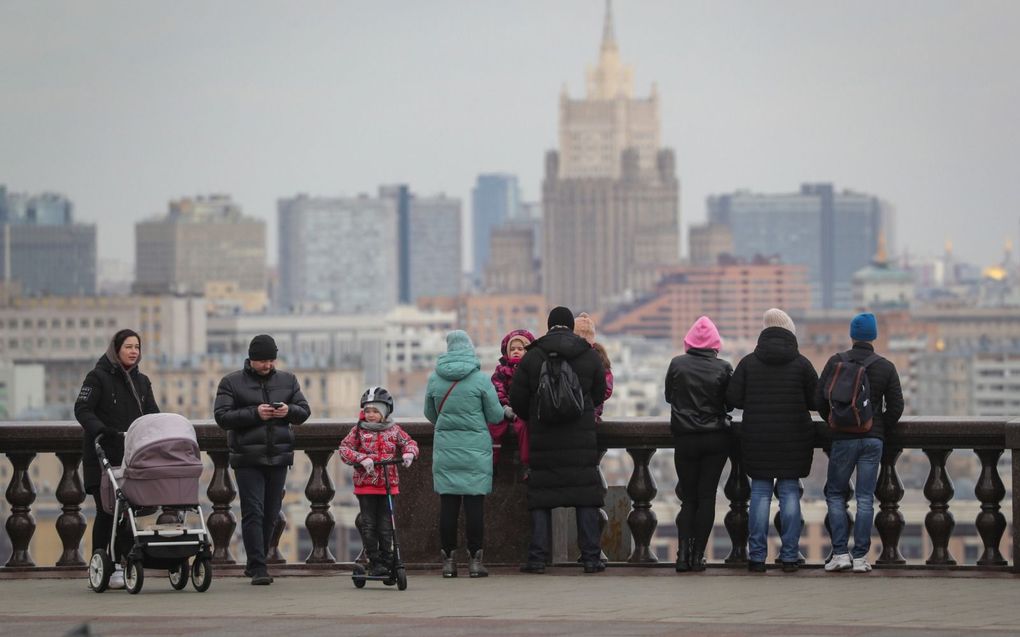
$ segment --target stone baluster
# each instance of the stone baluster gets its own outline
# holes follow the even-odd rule
[[[207,452],[214,464],[214,470],[207,491],[207,495],[212,505],[212,510],[207,519],[207,526],[213,541],[213,562],[217,564],[234,564],[235,560],[230,552],[230,542],[236,527],[236,519],[231,509],[231,504],[237,494],[228,467],[229,453],[225,450]]]
[[[899,448],[884,448],[876,490],[876,496],[879,502],[879,510],[875,519],[875,526],[882,541],[882,551],[875,564],[905,564],[906,562],[899,549],[899,541],[905,526],[905,519],[900,511],[899,503],[903,498],[905,491],[896,469],[896,463],[903,450]]]
[[[11,507],[11,511],[5,526],[12,545],[12,554],[5,566],[9,568],[28,567],[35,566],[29,551],[29,546],[37,525],[31,512],[31,505],[37,496],[29,474],[29,467],[36,454],[32,452],[14,452],[6,454],[13,465],[13,470],[6,494],[7,500]]]
[[[56,521],[56,529],[63,546],[62,554],[56,563],[57,566],[79,566],[85,564],[79,548],[87,526],[86,518],[81,512],[81,505],[86,497],[78,469],[82,456],[81,452],[61,452],[56,454],[62,464],[62,474],[55,493],[63,511]]]
[[[650,542],[657,525],[657,519],[651,503],[657,493],[655,482],[648,465],[656,449],[637,449],[627,448],[627,452],[633,458],[634,470],[626,489],[632,501],[632,509],[627,520],[634,542],[633,552],[627,560],[631,563],[655,563],[657,559],[650,549]]]
[[[923,489],[924,494],[930,503],[930,510],[925,519],[925,525],[932,543],[932,553],[926,561],[927,565],[955,565],[956,561],[948,551],[948,544],[955,526],[955,519],[949,509],[949,502],[955,493],[951,479],[946,470],[946,460],[953,449],[923,449],[930,462],[930,471]]]
[[[748,511],[750,491],[750,483],[743,467],[739,449],[735,449],[730,458],[730,472],[724,487],[724,493],[728,500],[730,509],[724,517],[724,523],[731,541],[731,552],[725,559],[725,564],[743,564],[747,562],[747,550],[749,515]]]
[[[981,503],[981,509],[976,518],[975,525],[984,543],[983,555],[977,561],[978,566],[1005,566],[1007,562],[999,550],[1001,540],[1007,525],[1005,517],[1001,512],[1001,502],[1005,496],[1005,488],[997,469],[998,461],[1004,450],[1000,449],[976,449],[975,451],[982,463],[981,474],[975,486],[975,495]]]
[[[305,561],[310,564],[321,563],[335,563],[335,559],[328,547],[329,538],[336,523],[331,511],[332,501],[335,491],[325,466],[335,451],[331,449],[317,449],[305,451],[312,462],[312,468],[305,491],[305,495],[311,503],[311,509],[306,518],[305,524],[313,545],[312,549]],[[388,470],[390,467],[380,467],[380,470]]]

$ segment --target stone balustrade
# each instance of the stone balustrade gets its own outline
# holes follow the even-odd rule
[[[1013,533],[1020,527],[1020,420],[985,418],[951,418],[907,417],[887,439],[875,497],[878,503],[875,524],[883,548],[876,565],[895,568],[906,563],[897,547],[906,522],[899,506],[905,490],[897,474],[897,461],[904,449],[922,449],[931,467],[923,491],[930,508],[923,522],[932,547],[926,568],[1011,568],[998,548],[1008,525],[1000,507],[1007,491],[998,471],[998,461],[1006,449],[1012,452]],[[0,452],[6,455],[13,469],[5,494],[10,511],[4,525],[13,549],[9,560],[0,569],[39,569],[29,550],[37,526],[31,510],[38,494],[31,480],[30,465],[39,454],[54,453],[62,464],[62,476],[54,493],[62,511],[54,524],[64,547],[55,567],[80,568],[85,564],[80,548],[87,524],[80,507],[85,498],[80,477],[82,428],[75,422],[0,423]],[[653,504],[658,489],[648,464],[656,449],[673,447],[667,420],[628,418],[601,423],[598,438],[603,449],[625,449],[633,460],[633,471],[626,488],[632,506],[626,521],[634,544],[626,562],[637,565],[657,562],[649,545],[658,523]],[[438,499],[432,491],[431,470],[432,425],[422,420],[400,421],[422,449],[422,459],[402,476],[397,519],[402,552],[408,564],[438,562]],[[312,421],[294,428],[298,450],[305,452],[313,465],[304,493],[310,505],[304,523],[313,547],[305,558],[306,564],[335,564],[327,542],[336,524],[331,511],[335,490],[325,466],[353,421]],[[493,563],[517,563],[525,556],[527,540],[526,487],[516,480],[510,453],[504,451],[486,507],[486,560]],[[224,565],[235,562],[228,545],[238,523],[236,491],[228,464],[225,433],[209,421],[195,423],[200,447],[210,457],[214,468],[206,492],[212,506],[207,521],[215,546],[213,561]],[[960,565],[948,548],[956,522],[951,507],[955,487],[945,465],[950,454],[974,452],[982,465],[975,482],[975,495],[981,506],[974,522],[985,548],[974,565]],[[730,507],[723,521],[733,547],[724,561],[725,565],[745,564],[750,486],[737,455],[733,455],[723,488]],[[817,422],[819,446],[825,441],[824,424]],[[1014,536],[1012,569],[1016,571],[1018,546]],[[274,549],[271,559],[283,561]],[[279,540],[282,522],[273,544]]]

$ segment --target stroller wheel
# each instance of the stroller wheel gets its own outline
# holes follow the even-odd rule
[[[141,562],[133,559],[128,559],[124,573],[125,583],[125,587],[130,594],[136,594],[141,591],[144,580],[144,568]]]
[[[169,571],[169,580],[174,590],[183,590],[187,585],[191,569],[188,559],[186,558],[181,560],[176,571]]]
[[[210,587],[212,579],[212,574],[211,559],[199,557],[195,559],[192,565],[191,572],[191,580],[194,587],[198,592],[205,592]]]
[[[105,549],[98,549],[93,554],[90,560],[88,574],[89,582],[94,592],[101,593],[107,590],[111,575],[114,569],[113,563]]]
[[[359,565],[355,565],[353,571],[352,576],[352,580],[356,588],[362,588],[366,585],[366,581],[365,576],[366,572],[364,568]]]
[[[396,581],[398,590],[402,591],[406,590],[407,586],[406,569],[402,566],[397,568],[396,573]]]

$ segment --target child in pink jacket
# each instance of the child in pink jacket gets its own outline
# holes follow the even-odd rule
[[[491,378],[500,402],[503,406],[505,418],[498,423],[488,424],[493,441],[493,462],[495,467],[500,455],[501,441],[508,430],[512,430],[517,437],[522,473],[522,480],[527,481],[529,474],[529,448],[527,422],[514,412],[509,404],[509,389],[514,374],[527,346],[535,340],[531,332],[524,329],[516,329],[506,334],[501,343],[501,358]]]
[[[396,466],[374,467],[377,462],[399,457],[407,468],[419,454],[418,444],[398,425],[391,418],[394,402],[388,391],[381,387],[371,387],[361,397],[362,412],[358,423],[341,442],[338,452],[343,462],[354,467],[354,491],[360,507],[362,545],[370,561],[368,575],[384,576],[389,574],[389,566],[392,562],[393,526],[386,494],[383,470],[388,471],[391,494],[399,494],[399,476]]]

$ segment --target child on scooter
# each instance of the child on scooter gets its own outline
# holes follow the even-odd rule
[[[399,494],[399,476],[395,466],[374,467],[376,462],[400,457],[404,467],[409,467],[419,454],[418,445],[403,429],[392,420],[393,398],[387,390],[381,387],[370,387],[361,398],[361,413],[358,423],[341,442],[338,452],[343,462],[354,467],[354,491],[360,507],[362,545],[369,560],[368,576],[389,576],[393,555],[393,529],[386,492],[383,470],[388,471],[391,494]]]

